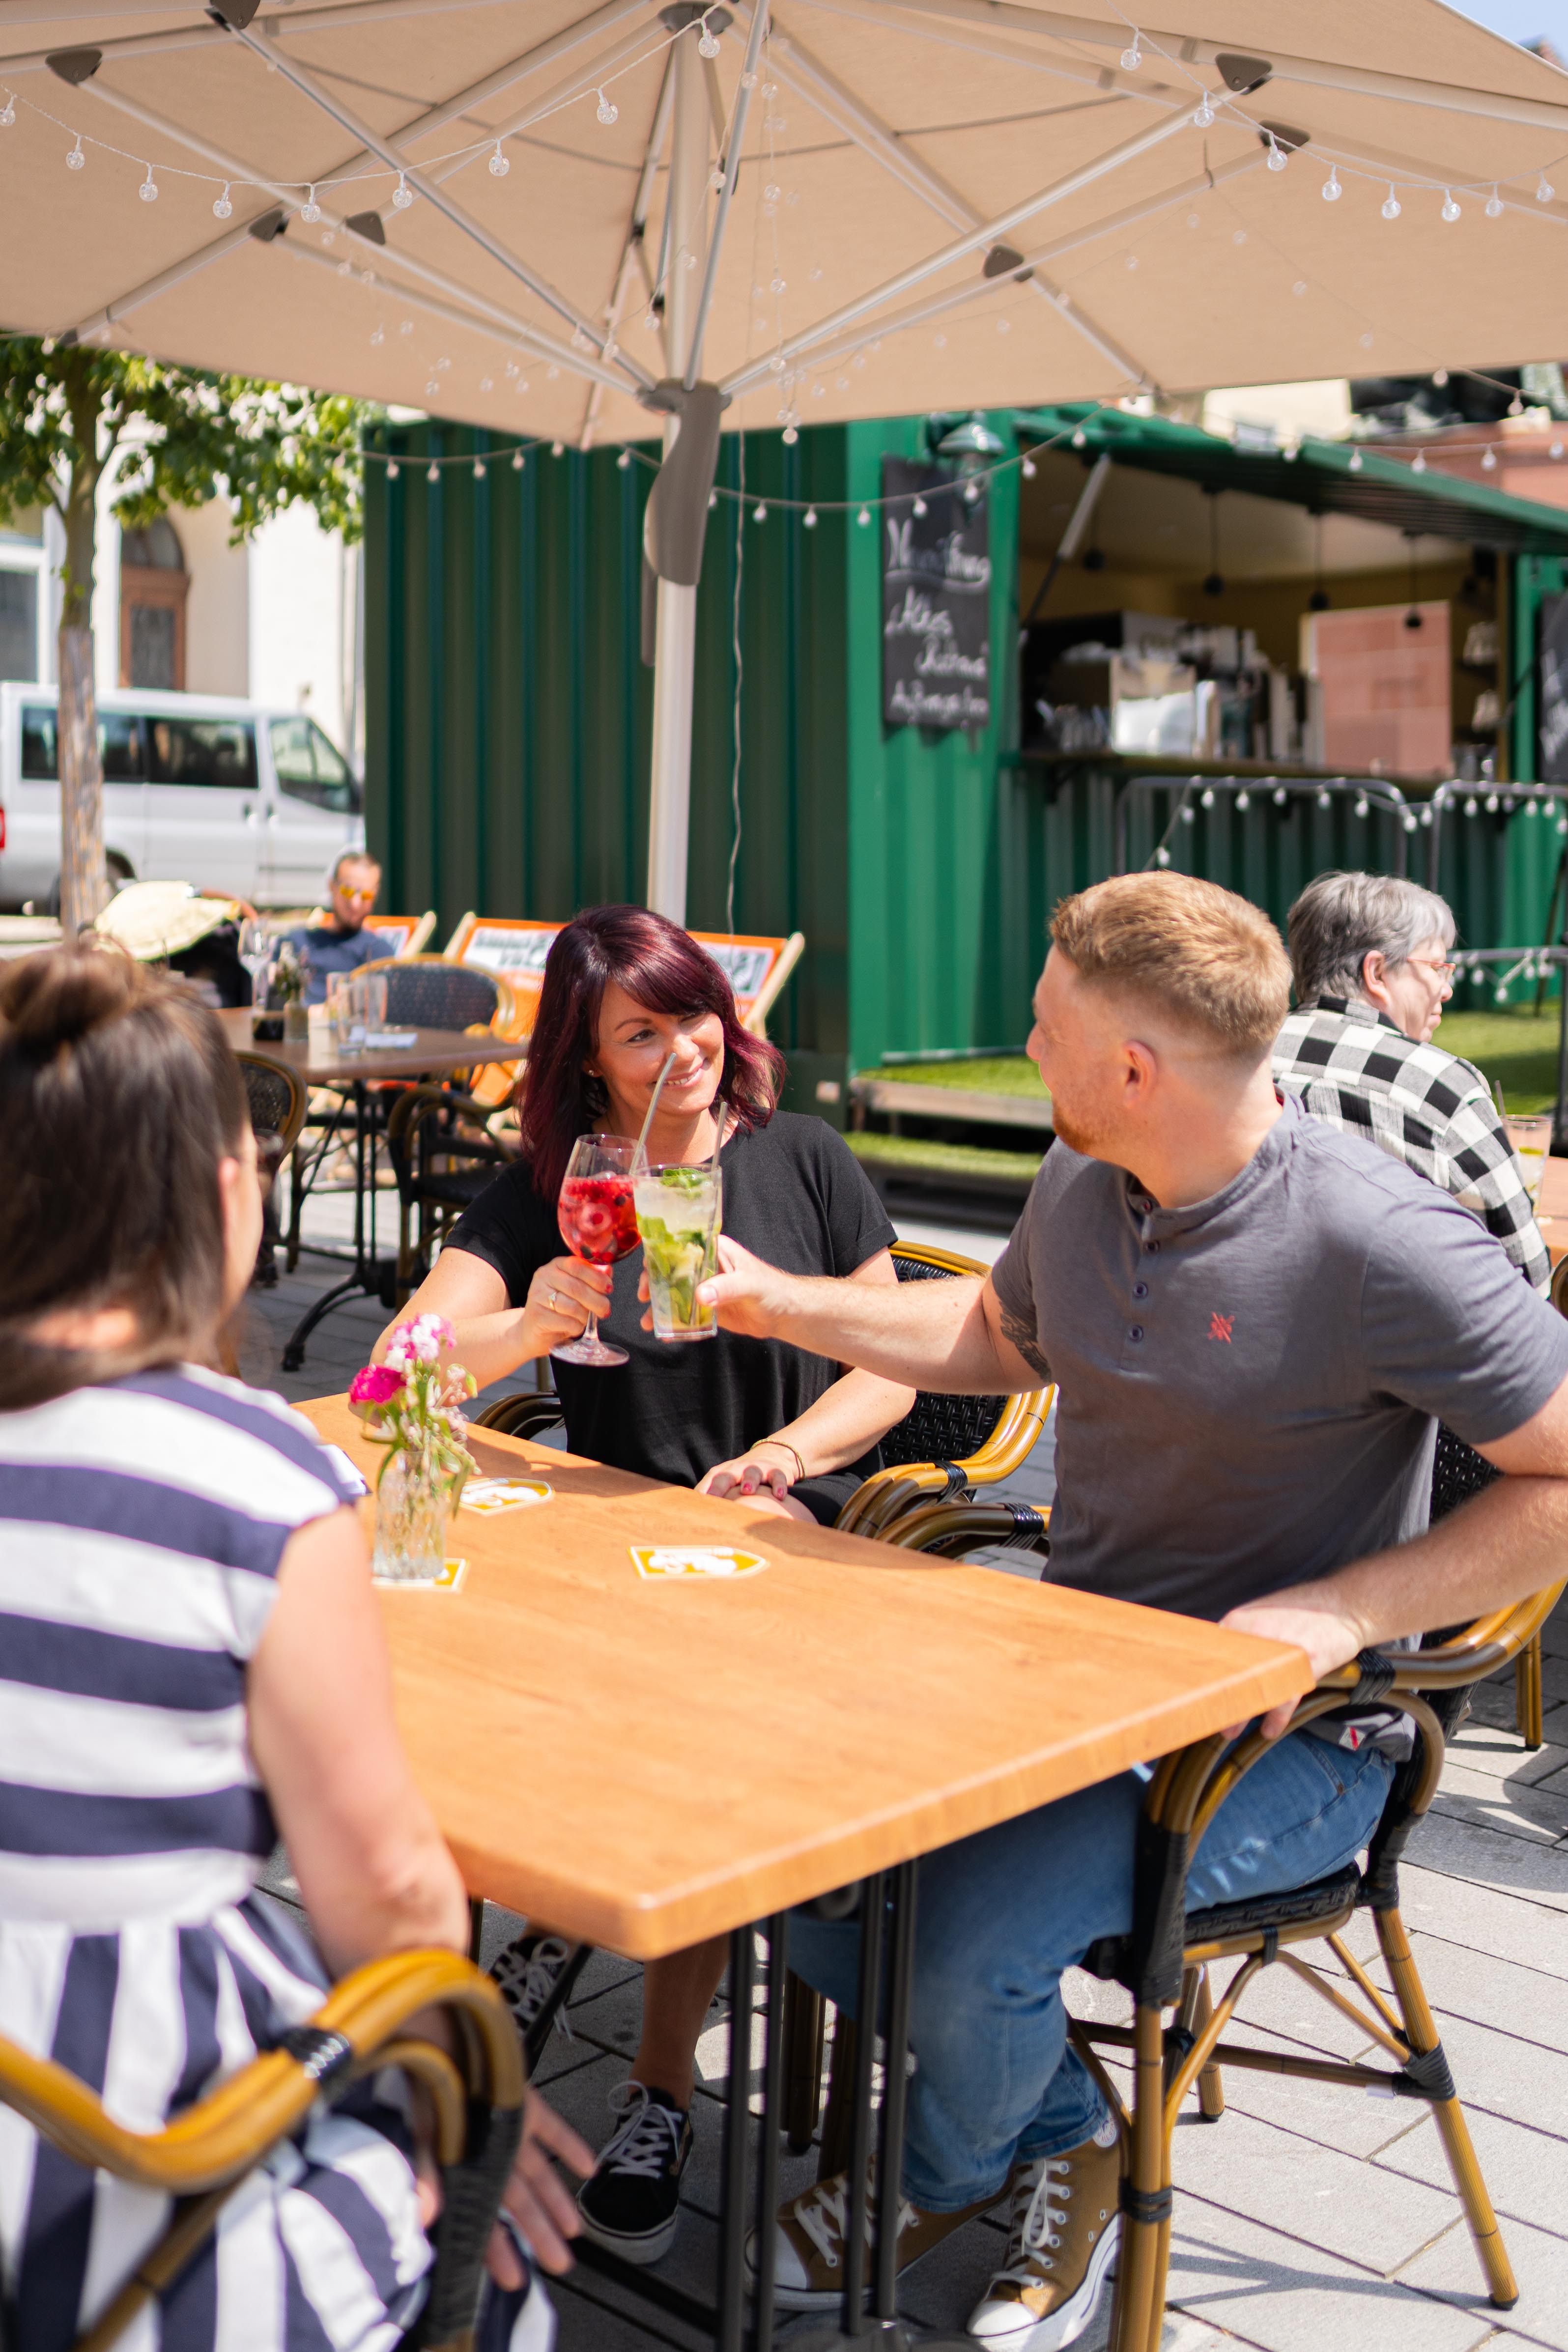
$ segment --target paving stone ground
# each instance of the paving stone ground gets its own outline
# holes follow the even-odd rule
[[[1432,2120],[1405,2105],[1256,2073],[1226,2075],[1227,2114],[1212,2127],[1187,2115],[1175,2136],[1177,2195],[1164,2352],[1211,2352],[1233,2343],[1271,2352],[1519,2352],[1528,2346],[1568,2352],[1568,1612],[1561,1611],[1545,1631],[1545,1746],[1529,1753],[1514,1731],[1511,1681],[1486,1686],[1451,1748],[1441,1791],[1403,1870],[1404,1912],[1521,2290],[1507,2315],[1489,2306]],[[594,2145],[610,2129],[606,2095],[624,2076],[637,2037],[640,1973],[635,1965],[598,1953],[580,1980],[565,2034],[554,2038],[539,2073],[552,2099]],[[257,1293],[242,1360],[248,1375],[299,1401],[344,1388],[386,1318],[379,1304],[358,1302],[331,1316],[311,1342],[302,1373],[278,1375],[282,1335],[336,1270],[309,1256],[273,1293]],[[721,1994],[700,2044],[695,2140],[680,2234],[660,2273],[704,2297],[712,2294],[729,2011]],[[689,2351],[698,2336],[582,2266],[556,2293],[562,2352]],[[972,2223],[906,2276],[902,2303],[912,2323],[956,2333],[1004,2246],[998,2224]],[[1381,2062],[1382,2054],[1280,1967],[1243,2004],[1249,2039]],[[1049,1501],[1052,1486],[1049,1433],[1005,1492],[1019,1500]],[[347,1202],[329,1198],[311,1212],[306,1230],[324,1244],[347,1235]],[[990,1259],[1001,1237],[926,1227],[908,1232]],[[1079,1978],[1070,1990],[1081,2014],[1118,2015],[1119,1992]],[[519,1925],[494,1907],[487,1914],[487,1958]],[[785,2193],[806,2185],[815,2168],[812,2157],[784,2163]],[[1347,1939],[1363,1962],[1374,1948],[1364,1916]],[[1108,2308],[1079,2345],[1101,2352]],[[395,1233],[395,1202],[386,1202],[384,1233]],[[1032,1573],[1017,1556],[995,1563]]]

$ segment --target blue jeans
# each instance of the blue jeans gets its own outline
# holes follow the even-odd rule
[[[1106,2117],[1103,2098],[1068,2042],[1058,1981],[1098,1938],[1131,1929],[1134,1832],[1147,1782],[1128,1772],[926,1856],[919,1865],[911,2043],[917,2065],[910,2084],[903,2180],[905,2193],[924,2210],[952,2211],[1001,2192],[1015,2160],[1059,2154],[1090,2138]],[[1221,1809],[1201,1844],[1188,1877],[1189,1909],[1303,1885],[1342,1866],[1363,1847],[1384,1808],[1394,1766],[1371,1746],[1354,1753],[1298,1733],[1267,1752]],[[857,1998],[858,1921],[825,1922],[796,1914],[791,1921],[791,1965],[811,1983],[851,2013]]]

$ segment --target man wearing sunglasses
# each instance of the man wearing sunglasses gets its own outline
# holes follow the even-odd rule
[[[1444,898],[1407,880],[1357,872],[1330,872],[1315,877],[1289,909],[1288,938],[1297,1009],[1286,1020],[1273,1051],[1275,1086],[1299,1097],[1312,1115],[1373,1141],[1448,1192],[1485,1225],[1533,1288],[1546,1292],[1551,1268],[1518,1158],[1480,1071],[1432,1042],[1453,987],[1455,919]]]
[[[349,850],[337,859],[328,877],[330,909],[323,920],[300,925],[289,934],[306,969],[305,1002],[311,1006],[324,1002],[330,978],[351,973],[365,964],[386,956],[386,942],[364,926],[374,907],[381,882],[380,864],[363,851]]]

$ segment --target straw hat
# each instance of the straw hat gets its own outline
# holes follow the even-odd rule
[[[224,922],[237,919],[239,909],[232,900],[199,897],[189,883],[171,880],[132,882],[121,889],[96,919],[93,927],[100,935],[113,940],[139,961],[160,961],[187,950]]]

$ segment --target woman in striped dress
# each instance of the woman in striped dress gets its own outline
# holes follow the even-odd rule
[[[467,1945],[464,1890],[396,1739],[384,1651],[348,1484],[307,1425],[278,1401],[198,1368],[254,1263],[261,1210],[238,1068],[210,1013],[114,953],[61,950],[12,966],[0,980],[0,2034],[68,2068],[130,2128],[153,2130],[314,2012],[331,1977],[395,1948]],[[316,2116],[231,2198],[209,2247],[121,2340],[128,2352],[381,2352],[395,2344],[423,2301],[435,2192],[417,2182],[404,2118],[365,2097]],[[167,2226],[169,2200],[79,2168],[0,2106],[0,2336],[15,2352],[65,2352]],[[508,2204],[549,2267],[563,2267],[574,2214],[542,2151],[590,2167],[590,2152],[536,2101]],[[279,1832],[286,1840],[317,1946],[255,1885]],[[515,2255],[500,2250],[491,2263],[506,2285],[520,2284]]]

